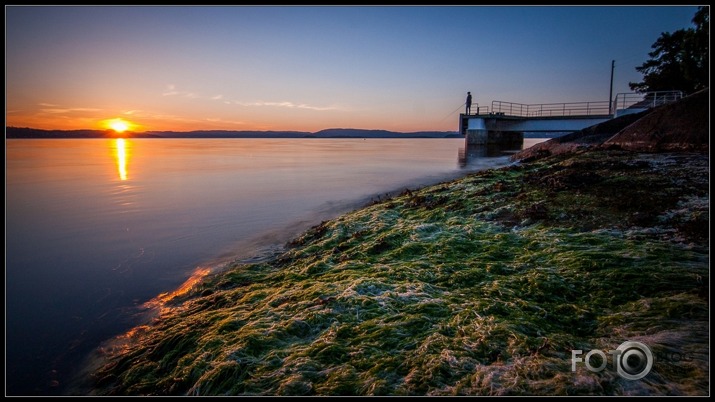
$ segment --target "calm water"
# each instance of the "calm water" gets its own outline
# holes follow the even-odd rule
[[[464,148],[464,139],[175,139],[57,140],[6,140],[6,394],[11,395],[61,395],[82,359],[102,342],[125,331],[137,322],[139,306],[161,293],[176,289],[200,267],[218,269],[227,261],[252,258],[275,248],[310,226],[357,207],[385,193],[435,183],[472,171],[509,164],[508,157]],[[525,138],[524,148],[542,140]]]

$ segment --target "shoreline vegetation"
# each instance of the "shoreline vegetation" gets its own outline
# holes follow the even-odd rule
[[[672,123],[678,127],[695,127],[699,139],[668,136],[649,130],[636,137],[639,122],[667,128],[670,123],[650,116],[664,116],[678,104],[660,107],[632,121],[610,122],[609,130],[588,129],[566,141],[554,139],[514,156],[519,163],[404,192],[316,225],[289,243],[275,258],[249,263],[236,263],[220,272],[204,276],[184,292],[163,299],[159,315],[149,324],[138,327],[103,348],[86,382],[73,392],[94,395],[709,395],[709,210],[708,99],[705,91],[704,112]],[[611,360],[601,372],[588,371],[582,364],[572,371],[572,350],[612,350],[628,340],[647,344],[656,360],[647,376],[632,381],[618,376]],[[631,133],[630,141],[607,142],[621,132]]]

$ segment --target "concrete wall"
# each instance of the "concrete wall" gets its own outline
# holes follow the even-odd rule
[[[560,118],[556,117],[544,118],[534,117],[530,118],[514,117],[476,117],[461,115],[461,131],[464,135],[467,130],[484,130],[505,132],[509,131],[522,132],[572,132],[610,120],[612,116],[594,116],[589,118],[564,116]]]
[[[482,118],[469,118],[468,121],[467,129],[470,130],[487,130],[486,123],[484,119]]]
[[[632,108],[630,109],[618,109],[617,108],[615,117],[619,117],[625,115],[637,113],[639,113],[647,109]]]
[[[542,131],[546,132],[555,131],[577,131],[590,126],[604,122],[611,118],[565,118],[563,119],[547,119],[509,120],[496,120],[493,122],[487,122],[486,127],[487,129],[503,131]]]
[[[503,131],[493,131],[477,129],[467,129],[466,134],[466,141],[467,145],[502,145],[506,146],[513,145],[519,145],[523,144],[523,132]]]
[[[523,132],[573,132],[610,120],[611,116],[594,116],[589,118],[564,116],[559,118],[543,118],[535,117],[531,118],[513,117],[494,117],[490,116],[478,117],[460,115],[462,132],[465,136],[467,145],[487,145],[492,144],[509,145],[523,143]]]

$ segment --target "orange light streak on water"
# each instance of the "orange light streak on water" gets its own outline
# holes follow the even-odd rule
[[[167,303],[175,298],[183,295],[189,292],[197,284],[212,271],[209,267],[198,267],[192,274],[180,287],[173,291],[160,294],[153,299],[145,303],[144,306],[148,308],[164,308]]]
[[[152,310],[160,315],[169,309],[166,304],[173,299],[179,296],[186,294],[193,289],[194,286],[202,281],[212,270],[207,267],[198,267],[186,281],[174,291],[162,293],[149,301],[143,304],[143,307]],[[105,355],[112,355],[129,350],[128,347],[131,343],[140,341],[142,335],[146,334],[151,329],[151,325],[137,325],[128,331],[107,342],[99,349],[99,353]]]

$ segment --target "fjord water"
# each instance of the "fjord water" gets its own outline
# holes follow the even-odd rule
[[[485,156],[478,151],[465,149],[464,139],[94,139],[6,140],[6,395],[61,395],[83,358],[103,342],[135,326],[142,305],[161,293],[174,290],[199,269],[219,269],[228,262],[267,254],[310,226],[393,192],[447,180],[473,171],[510,164],[507,155]],[[542,140],[526,139],[524,148]]]

